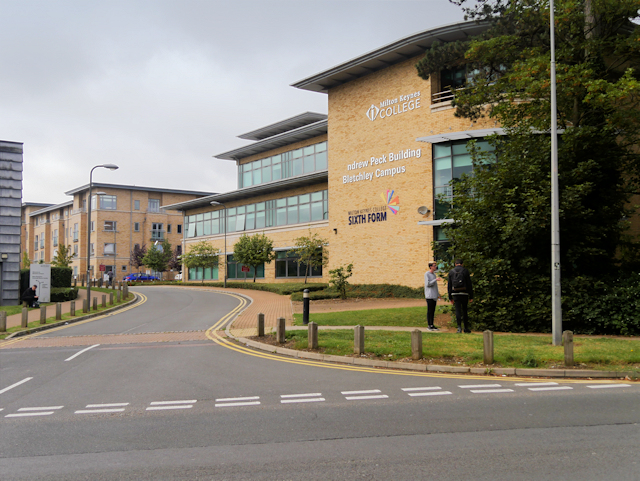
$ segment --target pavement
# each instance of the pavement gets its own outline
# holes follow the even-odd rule
[[[638,374],[631,372],[582,370],[572,369],[544,369],[478,368],[463,366],[431,365],[424,362],[394,362],[362,357],[326,355],[318,352],[298,351],[261,342],[249,338],[257,336],[257,324],[258,314],[265,314],[265,333],[275,332],[278,318],[284,317],[287,330],[306,330],[307,326],[293,326],[293,313],[300,306],[294,306],[289,297],[265,291],[229,288],[201,287],[201,289],[219,292],[227,292],[242,296],[249,300],[249,304],[227,327],[225,332],[227,336],[251,348],[297,358],[361,365],[383,368],[453,373],[485,374],[548,377],[575,378],[633,378]],[[148,342],[177,341],[193,340],[194,333],[166,332],[168,333],[150,333]],[[408,331],[419,330],[428,335],[437,335],[441,332],[429,332],[424,328],[392,326],[368,326],[365,330]],[[387,308],[398,307],[402,304],[413,305],[425,305],[419,300],[403,300],[385,304]],[[21,313],[7,317],[7,328],[21,324]],[[376,302],[374,307],[364,303],[354,306],[355,310],[363,310],[383,307],[384,302]],[[76,304],[76,310],[81,312],[83,300],[86,296],[86,290],[81,289]],[[353,329],[355,326],[318,326],[319,330]],[[39,309],[34,309],[29,312],[29,322],[40,320]],[[69,313],[71,301],[62,302],[62,313]],[[48,307],[48,316],[55,316],[55,303]],[[141,342],[139,335],[135,335],[129,342]],[[126,339],[120,338],[117,343],[126,343]],[[175,288],[189,289],[193,287],[177,286]],[[86,343],[86,338],[78,343]]]

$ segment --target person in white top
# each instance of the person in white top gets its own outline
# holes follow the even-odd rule
[[[439,294],[435,272],[437,269],[437,264],[433,262],[428,263],[429,270],[425,273],[424,280],[425,289],[424,289],[426,302],[428,307],[427,316],[428,331],[438,331],[438,328],[434,324],[434,320],[437,301]]]

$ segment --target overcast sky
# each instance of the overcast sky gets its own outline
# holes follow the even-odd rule
[[[95,169],[93,179],[97,182],[216,192],[236,189],[236,163],[214,159],[214,155],[249,144],[236,136],[306,111],[327,113],[327,95],[295,89],[290,84],[411,34],[464,19],[460,9],[446,0],[270,0],[256,1],[228,0],[78,0],[0,0],[0,140],[24,142],[23,202],[63,203],[71,199],[64,192],[88,183],[91,167],[104,163],[116,163],[120,170]]]

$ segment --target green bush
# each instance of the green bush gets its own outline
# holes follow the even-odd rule
[[[78,295],[78,288],[52,288],[50,294],[50,302],[62,302],[69,301],[77,299]]]
[[[57,267],[51,266],[51,288],[67,288],[72,286],[72,269],[67,267]],[[20,293],[24,292],[29,287],[30,281],[30,269],[21,269],[20,274]]]
[[[382,284],[351,284],[346,287],[347,298],[411,298],[420,299],[424,298],[424,288],[414,288],[400,285]],[[334,299],[340,297],[339,293],[334,287],[330,287],[316,292],[310,292],[310,300]],[[292,301],[302,301],[302,292],[296,292],[291,295]]]

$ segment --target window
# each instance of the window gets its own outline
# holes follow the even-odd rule
[[[115,255],[116,253],[116,244],[114,243],[105,243],[104,246],[104,255]]]
[[[186,232],[186,238],[220,234],[225,231],[224,221],[226,211],[226,232],[239,232],[278,226],[309,223],[328,219],[328,190],[294,196],[210,212],[193,215],[185,216]]]
[[[178,224],[177,227],[177,232],[178,234],[182,234],[182,224]]]
[[[40,236],[40,248],[43,249],[44,247],[45,239],[45,235],[43,232]]]
[[[91,210],[96,210],[97,207],[96,202],[96,197],[94,194],[91,198]]]
[[[152,223],[152,232],[151,239],[154,240],[162,240],[164,237],[163,224],[161,223]]]
[[[128,270],[128,266],[126,265],[122,265],[121,268],[122,271],[125,272]]]
[[[245,188],[250,186],[323,170],[327,170],[327,141],[312,145],[266,158],[243,164],[238,166],[238,188]]]
[[[101,195],[100,198],[100,208],[104,210],[116,210],[117,206],[116,196],[112,195]]]
[[[167,227],[167,233],[170,234],[171,234],[172,227],[171,224],[168,224]]]
[[[58,230],[56,229],[54,229],[52,240],[53,241],[53,245],[55,248],[58,244]]]
[[[76,243],[73,247],[73,252],[76,257],[78,256],[78,246]]]
[[[464,174],[470,175],[473,171],[472,157],[467,148],[467,140],[440,143],[433,144],[434,205],[435,205],[434,219],[446,219],[450,202],[452,198],[452,181],[459,178]],[[478,139],[475,146],[482,152],[494,152],[493,146],[487,141]]]
[[[39,222],[38,217],[36,217],[34,218],[35,226],[38,226]]]
[[[116,230],[117,225],[116,221],[104,221],[104,231],[110,231],[115,232]]]
[[[95,228],[95,221],[91,221],[90,226],[90,231],[93,232],[94,232]]]
[[[34,240],[34,250],[38,250],[39,246],[39,236],[37,235],[35,235]]]
[[[227,277],[230,279],[252,279],[254,276],[254,268],[250,267],[248,272],[243,272],[242,269],[243,265],[233,260],[233,255],[227,255]],[[264,278],[264,263],[258,267],[257,272],[257,278]]]
[[[78,276],[78,266],[74,266],[73,269],[73,276]]]
[[[305,277],[307,267],[306,264],[299,262],[298,257],[286,251],[276,252],[275,274],[276,278],[299,277]],[[322,277],[322,267],[311,267],[310,265],[307,275],[310,277]],[[319,255],[323,255],[320,252]]]
[[[148,211],[151,212],[159,212],[160,210],[159,205],[160,207],[160,201],[157,199],[149,199],[148,204]]]
[[[53,252],[53,256],[52,258],[54,258],[54,260],[57,255],[57,249],[54,249]]]
[[[218,267],[210,268],[205,268],[199,267],[197,268],[189,268],[188,274],[189,280],[218,280],[219,272]]]
[[[90,243],[90,255],[95,255],[94,246],[94,244],[92,243]]]
[[[78,224],[79,223],[75,223],[73,229],[73,240],[74,242],[78,242],[79,237]]]
[[[134,210],[140,210],[140,200],[134,200]]]
[[[44,259],[44,253],[42,250],[40,253],[40,260],[43,261]]]
[[[134,225],[134,232],[139,232],[140,230],[140,224],[137,222],[135,222]]]

